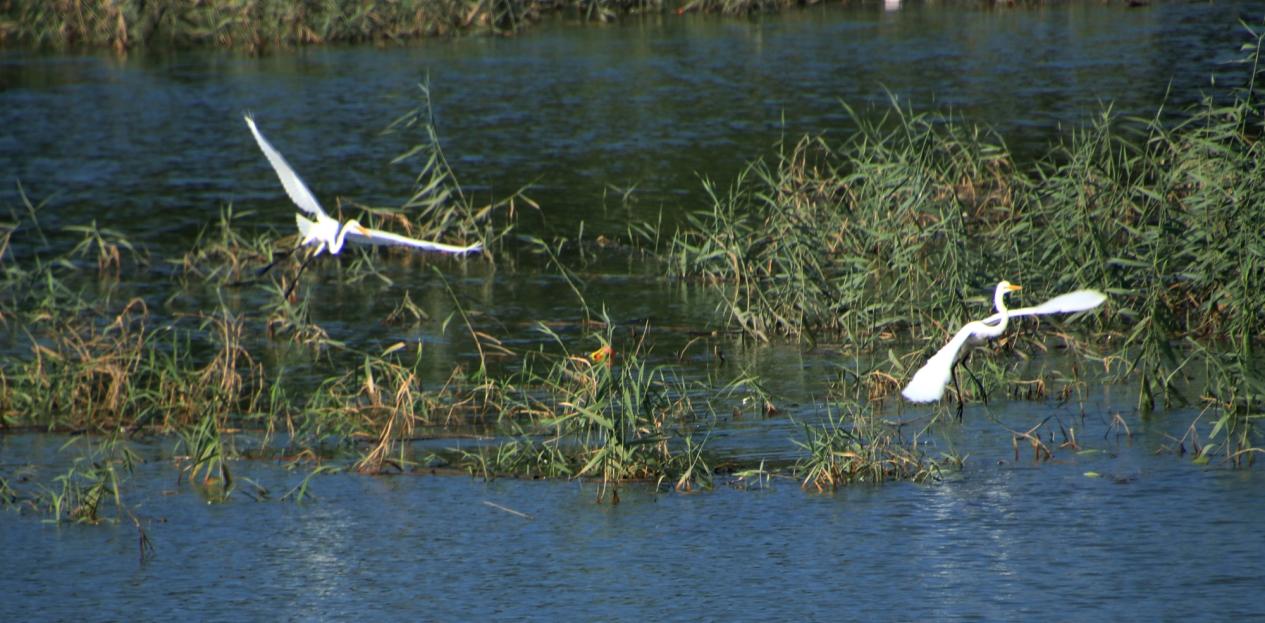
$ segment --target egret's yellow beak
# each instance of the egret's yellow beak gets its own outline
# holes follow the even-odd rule
[[[1023,289],[1023,287],[1019,285],[1014,284],[1010,284],[1008,288],[1009,291],[1018,291]]]

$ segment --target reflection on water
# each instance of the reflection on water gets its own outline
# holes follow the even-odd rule
[[[146,521],[158,555],[138,565],[132,526],[52,526],[13,512],[0,513],[0,547],[9,562],[0,577],[5,616],[14,620],[128,619],[440,619],[1013,619],[1026,615],[1123,620],[1174,619],[1196,603],[1219,619],[1258,614],[1253,589],[1265,569],[1257,548],[1241,546],[1265,503],[1259,474],[1198,467],[1154,450],[1195,415],[1184,411],[1137,424],[1133,441],[1108,437],[1109,414],[1130,410],[1129,398],[1094,389],[1085,405],[1041,405],[967,408],[966,423],[937,429],[929,451],[969,456],[966,470],[937,485],[861,487],[826,496],[809,495],[782,478],[763,489],[658,496],[634,486],[618,506],[598,505],[588,484],[337,475],[315,479],[315,501],[300,505],[234,497],[214,506],[179,484],[161,456],[141,467],[126,500]],[[410,188],[414,169],[389,162],[418,137],[380,134],[389,121],[418,103],[414,83],[429,74],[444,146],[466,188],[486,199],[532,184],[543,218],[524,217],[524,233],[624,233],[625,218],[667,220],[702,205],[701,176],[727,184],[742,163],[803,132],[842,135],[849,123],[840,103],[883,106],[891,93],[919,109],[939,108],[994,127],[1025,155],[1112,102],[1121,114],[1151,114],[1171,86],[1173,104],[1191,103],[1243,38],[1236,18],[1265,15],[1262,3],[1160,4],[1136,9],[1093,1],[1001,10],[890,2],[813,9],[747,20],[660,16],[600,27],[551,22],[521,37],[428,42],[407,47],[306,49],[258,60],[216,51],[130,58],[5,53],[0,58],[0,178],[19,179],[36,200],[50,198],[40,220],[49,229],[96,219],[149,249],[158,267],[127,284],[155,297],[155,314],[213,308],[218,299],[170,299],[163,268],[227,202],[250,214],[246,226],[290,231],[293,211],[240,119],[250,109],[327,207],[337,196],[367,203],[400,203]],[[579,353],[593,348],[569,282],[551,271],[442,260],[383,260],[391,283],[346,284],[335,261],[310,271],[315,320],[333,336],[364,352],[379,352],[399,340],[424,345],[423,378],[444,379],[455,362],[475,357],[467,340],[437,327],[455,309],[444,282],[426,266],[437,261],[464,301],[510,348],[525,349],[543,340],[535,322],[545,320]],[[585,299],[624,328],[650,325],[668,373],[724,383],[746,370],[757,370],[782,415],[720,414],[708,447],[722,453],[783,459],[793,454],[799,421],[822,417],[826,385],[840,379],[851,355],[846,345],[753,345],[723,338],[691,344],[688,331],[717,325],[717,293],[673,284],[622,258],[601,258],[581,269]],[[1051,414],[1088,431],[1080,437],[1098,454],[1059,450],[1053,462],[1016,461],[1007,428],[1023,429]],[[0,435],[0,464],[56,473],[58,437]],[[281,496],[305,476],[271,464],[242,463],[236,469]],[[405,291],[431,318],[414,326],[364,322],[388,314]],[[260,309],[263,294],[244,290],[219,294],[242,309]],[[276,345],[267,353],[301,376],[304,364]],[[0,184],[0,204],[18,206],[12,183]],[[527,520],[483,504],[486,500],[530,514]],[[634,204],[612,199],[633,186]]]

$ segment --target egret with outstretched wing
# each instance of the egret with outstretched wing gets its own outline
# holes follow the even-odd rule
[[[1023,288],[1003,280],[996,287],[994,299],[997,312],[983,320],[970,322],[959,329],[952,339],[925,363],[913,376],[901,393],[905,398],[913,402],[930,402],[940,399],[952,376],[952,369],[963,346],[969,341],[982,342],[1000,335],[1006,330],[1010,317],[1064,313],[1073,313],[1092,309],[1106,300],[1106,295],[1095,290],[1080,290],[1058,296],[1037,306],[1008,310],[1004,302],[1004,295]]]
[[[354,219],[341,223],[327,214],[299,176],[293,170],[283,156],[270,144],[257,127],[251,115],[247,114],[244,119],[263,153],[275,171],[289,197],[303,211],[315,218],[310,219],[296,212],[296,222],[301,235],[300,246],[316,245],[316,249],[308,261],[325,251],[334,255],[339,253],[347,240],[362,244],[411,247],[420,250],[451,254],[467,254],[482,251],[482,244],[477,242],[466,247],[416,239],[393,233],[366,227]]]

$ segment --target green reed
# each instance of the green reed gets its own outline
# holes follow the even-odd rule
[[[892,480],[924,481],[940,476],[941,464],[924,456],[919,449],[917,435],[911,440],[903,439],[900,427],[884,422],[873,402],[867,405],[847,401],[820,425],[803,425],[803,437],[794,441],[804,452],[792,468],[792,473],[801,480],[801,486],[819,491],[831,491],[853,483],[876,483]],[[960,464],[960,460],[948,460]]]
[[[111,504],[120,518],[131,513],[123,502],[123,488],[141,459],[119,435],[111,435],[97,442],[79,437],[73,438],[62,447],[63,452],[71,446],[87,445],[84,451],[74,458],[68,469],[52,479],[54,487],[40,486],[40,490],[34,497],[34,505],[48,514],[52,523],[67,519],[82,523],[98,523],[106,519],[105,512]]]
[[[256,52],[275,47],[328,43],[387,42],[468,32],[511,33],[523,27],[528,20],[528,10],[540,4],[521,0],[406,0],[394,1],[324,0],[320,2],[299,2],[292,0],[215,0],[207,2],[120,0],[115,2],[16,0],[5,5],[0,24],[0,43],[15,42],[37,45],[111,47],[120,52],[139,47],[181,47],[202,45],[242,48]]]
[[[876,347],[893,338],[921,341],[923,347],[893,359],[887,373],[899,378],[941,345],[957,327],[989,310],[988,289],[1003,277],[1020,283],[1037,298],[1087,286],[1109,293],[1107,306],[1077,321],[1077,327],[1123,338],[1103,357],[1121,373],[1138,379],[1140,410],[1181,400],[1181,374],[1196,344],[1221,344],[1242,355],[1265,337],[1265,251],[1258,234],[1265,229],[1265,212],[1260,210],[1265,175],[1257,85],[1260,34],[1256,41],[1242,61],[1252,69],[1246,86],[1223,89],[1177,116],[1163,111],[1148,119],[1119,119],[1108,110],[1030,164],[1020,165],[998,136],[935,113],[917,113],[894,103],[883,116],[851,114],[857,129],[837,142],[811,137],[780,145],[773,156],[752,162],[724,192],[708,182],[712,207],[691,214],[672,242],[666,263],[678,278],[724,286],[730,294],[720,310],[730,323],[754,338],[841,339],[858,348]],[[1021,330],[1032,321],[1022,321],[1018,333],[998,343],[1003,349],[1018,341],[1039,347],[1042,340]]]
[[[710,485],[711,471],[704,453],[705,441],[699,441],[694,434],[711,416],[694,405],[688,385],[672,379],[668,368],[648,365],[636,349],[617,353],[621,363],[612,365],[565,353],[556,356],[541,352],[528,356],[535,361],[501,387],[502,417],[511,418],[505,429],[513,436],[508,442],[463,451],[458,463],[474,474],[489,478],[495,475],[594,478],[604,485],[602,491],[628,481],[648,481],[684,489]]]
[[[557,2],[538,0],[210,0],[195,2],[176,0],[12,0],[0,5],[0,45],[25,45],[55,47],[109,47],[122,54],[132,49],[207,46],[238,48],[259,53],[273,48],[334,43],[396,43],[422,38],[471,34],[510,35],[521,31],[548,14],[571,14],[587,21],[608,22],[630,14],[702,12],[741,16],[814,4],[811,0],[572,0]]]
[[[242,233],[242,225],[255,215],[250,212],[239,212],[230,204],[223,207],[216,222],[201,229],[190,250],[178,260],[171,261],[180,269],[182,277],[198,277],[205,282],[225,284],[248,285],[246,276],[276,257],[277,250],[288,254],[297,242],[297,234],[281,238],[270,232],[257,234],[253,239]]]

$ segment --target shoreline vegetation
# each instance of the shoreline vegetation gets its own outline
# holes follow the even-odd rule
[[[198,0],[0,0],[0,47],[111,49],[121,53],[137,49],[208,47],[240,49],[256,54],[276,49],[325,44],[397,44],[426,38],[471,35],[515,35],[550,15],[565,16],[588,22],[603,23],[638,15],[682,15],[693,13],[746,16],[824,4],[817,0]],[[1042,4],[1044,0],[973,0],[970,4],[987,7]],[[844,4],[860,3],[864,0],[838,0]],[[1128,6],[1134,6],[1133,0],[1121,0]]]
[[[574,275],[586,254],[574,241],[527,240],[515,231],[515,215],[534,204],[522,193],[480,206],[462,191],[434,133],[426,84],[418,108],[390,124],[423,137],[408,155],[419,171],[413,196],[400,208],[361,208],[361,222],[402,228],[425,238],[478,231],[490,260],[531,257],[572,284],[577,308],[571,325],[540,318],[537,346],[511,348],[494,333],[499,322],[474,314],[438,267],[432,275],[451,301],[444,331],[467,341],[477,351],[445,379],[421,381],[425,345],[401,342],[383,348],[335,341],[314,319],[304,286],[285,296],[296,262],[252,283],[250,278],[281,244],[274,233],[248,237],[229,205],[184,255],[148,271],[155,259],[120,233],[90,223],[45,230],[37,203],[25,198],[0,225],[0,317],[8,330],[0,375],[0,431],[91,433],[85,452],[52,481],[28,481],[0,468],[0,504],[46,515],[55,521],[101,521],[113,507],[115,520],[143,524],[127,501],[127,478],[141,457],[134,445],[158,443],[189,485],[220,501],[234,492],[234,462],[267,459],[327,471],[386,473],[456,470],[480,477],[589,479],[599,484],[598,500],[618,501],[619,487],[631,482],[684,491],[710,487],[717,478],[746,486],[785,476],[814,491],[891,480],[925,481],[962,466],[964,457],[928,454],[939,425],[952,426],[946,402],[913,419],[899,412],[897,392],[903,380],[986,300],[979,292],[1003,275],[1043,293],[1093,286],[1112,297],[1100,312],[1079,319],[1048,340],[1020,325],[973,358],[976,379],[961,389],[969,401],[988,395],[1083,404],[1088,373],[1024,366],[1025,354],[1065,348],[1094,363],[1096,380],[1137,387],[1136,419],[1171,405],[1201,406],[1184,437],[1157,451],[1238,468],[1249,468],[1264,450],[1260,428],[1265,391],[1259,348],[1265,336],[1265,160],[1258,60],[1265,34],[1255,33],[1244,60],[1248,80],[1184,112],[1182,121],[1115,120],[1109,110],[1030,166],[1017,166],[1002,141],[978,127],[893,106],[877,118],[851,111],[859,130],[839,141],[803,136],[752,162],[727,188],[705,181],[713,201],[673,233],[630,221],[626,244],[687,288],[715,288],[726,295],[717,315],[738,340],[846,343],[854,362],[793,440],[798,453],[782,461],[745,461],[709,448],[710,433],[727,417],[784,417],[759,377],[730,369],[731,378],[682,374],[679,359],[656,350],[650,326],[621,327],[588,303]],[[1015,453],[1029,447],[1036,462],[1082,448],[1073,432],[1049,418],[1026,431],[1012,431]],[[354,249],[341,260],[340,279],[372,279],[388,250]],[[165,295],[136,296],[121,276],[136,272],[167,279]],[[428,317],[403,291],[398,306],[382,323],[421,323]],[[269,302],[261,309],[223,302],[233,288],[253,288]],[[1109,430],[1128,436],[1129,421],[1116,413]],[[296,386],[295,367],[319,380]],[[473,440],[436,447],[436,438]],[[189,301],[219,301],[207,310]]]
[[[275,48],[338,43],[398,43],[425,38],[465,35],[514,35],[548,15],[568,15],[585,21],[606,22],[632,15],[653,14],[718,13],[728,15],[746,15],[814,4],[819,0],[370,0],[208,0],[197,2],[182,0],[0,0],[0,46],[111,48],[119,52],[144,47],[191,47],[208,46],[243,49],[256,53]]]

